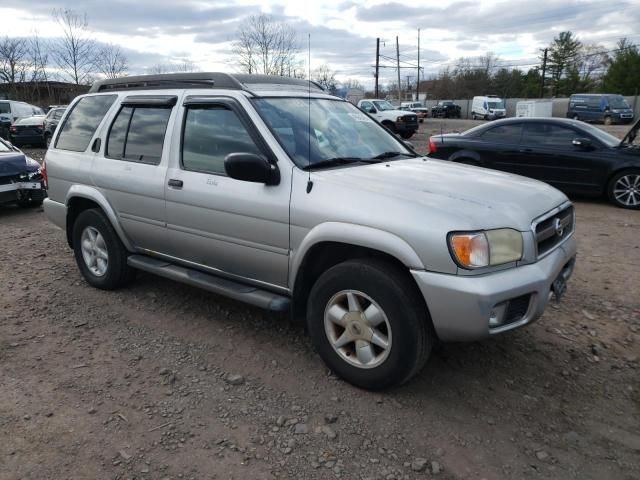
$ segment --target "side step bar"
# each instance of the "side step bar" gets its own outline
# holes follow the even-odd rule
[[[251,286],[243,284],[165,261],[142,255],[130,255],[127,262],[131,267],[164,277],[173,280],[194,286],[240,301],[272,311],[283,312],[290,308],[290,298]]]

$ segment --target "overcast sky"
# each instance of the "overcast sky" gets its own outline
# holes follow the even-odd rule
[[[547,45],[559,31],[572,30],[584,43],[596,43],[610,50],[621,36],[640,44],[640,0],[474,0],[417,0],[398,2],[379,0],[305,0],[293,1],[263,0],[212,1],[202,0],[86,0],[79,2],[48,0],[0,0],[1,35],[26,36],[36,30],[42,38],[60,36],[60,30],[50,16],[54,8],[71,8],[86,14],[97,40],[119,44],[124,48],[130,64],[130,73],[142,73],[154,64],[191,60],[203,71],[235,71],[230,45],[247,16],[263,12],[269,14],[293,27],[298,32],[305,59],[307,34],[311,34],[311,68],[326,62],[338,73],[338,79],[356,78],[367,86],[372,86],[376,36],[382,38],[381,55],[395,58],[395,37],[399,36],[402,65],[409,67],[417,63],[417,28],[421,29],[421,64],[425,67],[427,76],[454,62],[459,56],[478,56],[490,51],[499,56],[504,65],[522,65],[524,71],[537,62],[538,49]],[[382,69],[382,81],[396,78],[394,69]],[[415,79],[416,69],[402,69],[402,80],[409,76]],[[393,62],[382,57],[381,64],[390,66]]]

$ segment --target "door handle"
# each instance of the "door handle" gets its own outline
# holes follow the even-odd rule
[[[168,184],[168,186],[176,188],[182,188],[183,186],[183,181],[178,179],[169,179]]]

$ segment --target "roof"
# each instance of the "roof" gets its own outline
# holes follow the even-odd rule
[[[319,92],[325,92],[316,82],[288,77],[251,74],[233,74],[214,72],[195,72],[193,73],[182,73],[134,76],[102,80],[94,83],[89,91],[91,93],[110,91],[133,90],[194,88],[205,89],[209,88],[213,89],[244,90],[252,93],[256,90],[271,90],[290,89]]]

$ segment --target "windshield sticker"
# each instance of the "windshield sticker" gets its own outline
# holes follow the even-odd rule
[[[370,118],[365,115],[361,113],[349,113],[348,115],[353,119],[358,122],[373,122]]]

